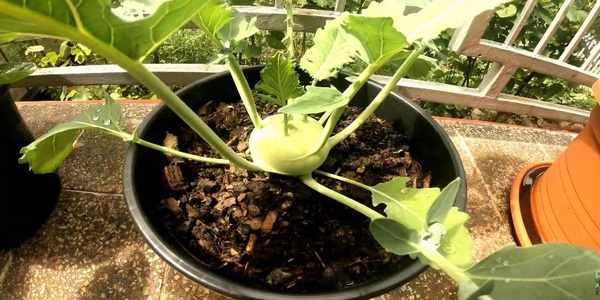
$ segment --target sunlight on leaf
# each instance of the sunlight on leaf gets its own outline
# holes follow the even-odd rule
[[[104,105],[92,108],[82,114],[72,121],[58,125],[51,129],[45,134],[20,150],[22,155],[18,162],[22,163],[28,163],[32,171],[39,174],[55,172],[62,163],[73,150],[74,144],[84,129],[100,129],[112,134],[119,136],[122,131],[120,123],[121,117],[121,107],[109,97],[107,97]]]
[[[4,64],[0,64],[0,85],[8,84],[19,81],[27,77],[31,74],[36,70],[36,66],[32,63],[8,63]]]
[[[327,22],[324,28],[318,29],[314,38],[314,45],[306,51],[300,62],[300,67],[309,73],[312,77],[318,81],[324,80],[336,76],[341,68],[345,65],[353,61],[357,54],[358,49],[347,42],[348,34],[341,28],[341,23],[346,16],[343,16]]]
[[[368,15],[382,17],[386,16],[392,18],[394,27],[405,35],[407,39],[410,43],[420,39],[427,41],[434,39],[442,32],[446,30],[460,27],[485,11],[492,10],[496,7],[513,0],[435,0],[416,13],[404,15],[404,9],[405,5],[402,1],[390,0],[385,0],[380,3],[372,3],[364,13]]]
[[[279,112],[286,113],[308,114],[324,112],[341,107],[347,104],[349,100],[342,96],[342,93],[333,87],[315,87],[309,86],[305,94],[292,100],[288,105],[280,109]]]
[[[277,105],[282,106],[286,105],[289,99],[302,95],[303,90],[299,82],[298,75],[294,69],[294,64],[283,55],[279,53],[270,59],[266,65],[261,71],[261,78],[255,87],[257,92],[271,96],[270,98],[261,97],[261,99],[274,99],[269,101]]]
[[[343,28],[354,38],[348,38],[348,40],[355,48],[359,49],[360,58],[366,63],[376,63],[379,61],[384,61],[398,54],[409,45],[404,35],[393,27],[393,22],[392,18],[386,17],[369,17],[354,15],[350,15],[343,21]]]

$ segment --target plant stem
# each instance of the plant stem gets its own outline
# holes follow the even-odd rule
[[[195,155],[190,153],[183,152],[178,150],[163,146],[152,143],[136,137],[133,137],[131,141],[134,143],[144,146],[148,148],[160,151],[164,153],[194,161],[215,164],[230,164],[229,160],[223,159],[213,158]]]
[[[332,113],[332,111],[326,111],[326,112],[322,114],[319,120],[318,119],[319,124],[323,125],[331,115]]]
[[[360,74],[356,79],[356,80],[349,85],[342,94],[342,96],[350,101],[368,80],[370,76],[376,72],[383,63],[375,63],[367,66]],[[341,117],[345,109],[345,105],[333,111],[329,117],[325,126],[323,132],[320,137],[319,141],[315,147],[309,155],[311,155],[319,151],[327,142],[335,127],[335,126]]]
[[[260,128],[262,119],[258,113],[256,106],[251,90],[238,62],[233,55],[234,54],[229,53],[226,60],[230,73],[239,92],[243,103],[255,128]]]
[[[311,174],[300,176],[300,180],[306,185],[316,191],[335,200],[360,213],[372,220],[386,217],[376,211],[361,203],[335,191],[330,189],[323,185],[319,183],[313,178]]]
[[[372,194],[376,194],[383,198],[387,198],[390,202],[398,204],[401,208],[405,210],[407,214],[413,215],[415,219],[421,221],[423,224],[427,221],[412,209],[390,197],[388,194],[384,193],[377,189],[370,186],[354,180],[349,178],[344,177],[334,174],[318,170],[315,170],[314,173],[350,184],[354,185],[358,187],[366,190],[372,193]]]
[[[393,90],[399,81],[410,69],[421,53],[425,50],[426,46],[424,45],[419,45],[408,57],[384,87],[367,107],[358,115],[354,121],[341,131],[332,137],[327,141],[328,147],[332,147],[345,139],[362,125],[379,107]]]
[[[419,251],[421,255],[428,259],[435,267],[440,269],[444,272],[463,288],[475,291],[479,288],[476,283],[474,283],[465,270],[457,266],[450,261],[440,253],[437,249],[424,246],[425,245],[414,243],[410,243],[412,247]]]
[[[295,60],[294,31],[293,6],[293,0],[285,0],[286,18],[286,35],[288,58],[291,61]]]

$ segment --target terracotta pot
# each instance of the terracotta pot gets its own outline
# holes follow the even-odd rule
[[[565,151],[554,163],[538,163],[527,166],[523,171],[519,173],[513,184],[511,195],[511,211],[515,233],[520,244],[525,246],[541,242],[564,242],[580,245],[600,252],[600,106],[596,106],[592,111],[590,118],[585,128],[570,144]],[[600,102],[600,80],[594,84],[593,90],[596,98]]]

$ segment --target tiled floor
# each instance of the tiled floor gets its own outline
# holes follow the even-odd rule
[[[63,191],[57,208],[48,222],[36,236],[17,249],[0,253],[0,299],[224,299],[224,297],[192,282],[163,262],[147,245],[133,224],[122,196],[121,173],[126,145],[118,139],[91,132],[85,134],[78,144],[75,152],[61,169]],[[505,245],[513,243],[508,215],[508,194],[511,181],[520,168],[528,163],[543,160],[553,160],[574,136],[570,133],[447,119],[438,119],[441,125],[447,130],[460,154],[467,172],[468,194],[468,211],[472,217],[468,224],[474,237],[478,260]],[[89,103],[81,104],[52,102],[48,103],[18,103],[21,112],[35,134],[39,135],[57,123],[69,120],[89,107]],[[436,271],[428,270],[409,283],[377,299],[454,299],[455,288],[448,278]],[[128,102],[124,104],[128,127],[133,128],[154,107],[154,103]]]

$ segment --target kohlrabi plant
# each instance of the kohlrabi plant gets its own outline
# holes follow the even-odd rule
[[[0,30],[5,32],[68,39],[84,45],[125,69],[142,84],[149,88],[174,112],[222,157],[216,158],[199,156],[149,142],[122,129],[120,106],[109,98],[104,105],[90,110],[71,122],[58,125],[23,149],[21,160],[38,173],[54,172],[73,149],[73,144],[83,130],[98,129],[133,143],[187,159],[206,163],[229,164],[252,171],[264,171],[295,177],[314,190],[357,211],[371,220],[370,229],[373,236],[386,250],[398,255],[409,255],[434,268],[443,271],[459,285],[459,299],[486,297],[502,299],[591,299],[595,297],[594,276],[600,269],[600,256],[591,251],[567,244],[546,244],[527,248],[507,247],[474,264],[473,259],[473,242],[465,226],[468,216],[453,206],[462,181],[459,177],[444,188],[412,188],[407,186],[408,179],[401,177],[371,186],[318,169],[328,156],[330,150],[357,130],[385,100],[416,60],[420,58],[432,40],[445,30],[462,26],[484,11],[492,9],[508,0],[386,0],[372,3],[359,14],[342,14],[315,33],[313,46],[297,61],[295,56],[292,6],[287,2],[286,50],[272,57],[262,71],[260,81],[254,88],[258,99],[280,106],[277,113],[263,119],[258,113],[254,95],[233,52],[240,43],[257,32],[256,19],[246,19],[220,0],[179,0],[161,1],[137,17],[119,15],[111,6],[111,0],[84,1],[62,0],[0,0]],[[235,152],[192,110],[165,84],[143,66],[142,61],[171,34],[190,21],[206,34],[222,54],[219,59],[227,65],[254,127],[249,140],[251,160]],[[393,62],[400,65],[375,98],[345,128],[334,134],[334,128],[352,99],[374,73]],[[314,175],[328,177],[370,191],[374,205],[385,204],[384,215],[313,180]],[[343,67],[355,61],[365,67],[349,79],[351,83],[343,92],[327,84],[327,80],[337,76]],[[313,78],[310,86],[302,86],[296,71],[297,65]],[[423,7],[418,11],[407,5]]]

